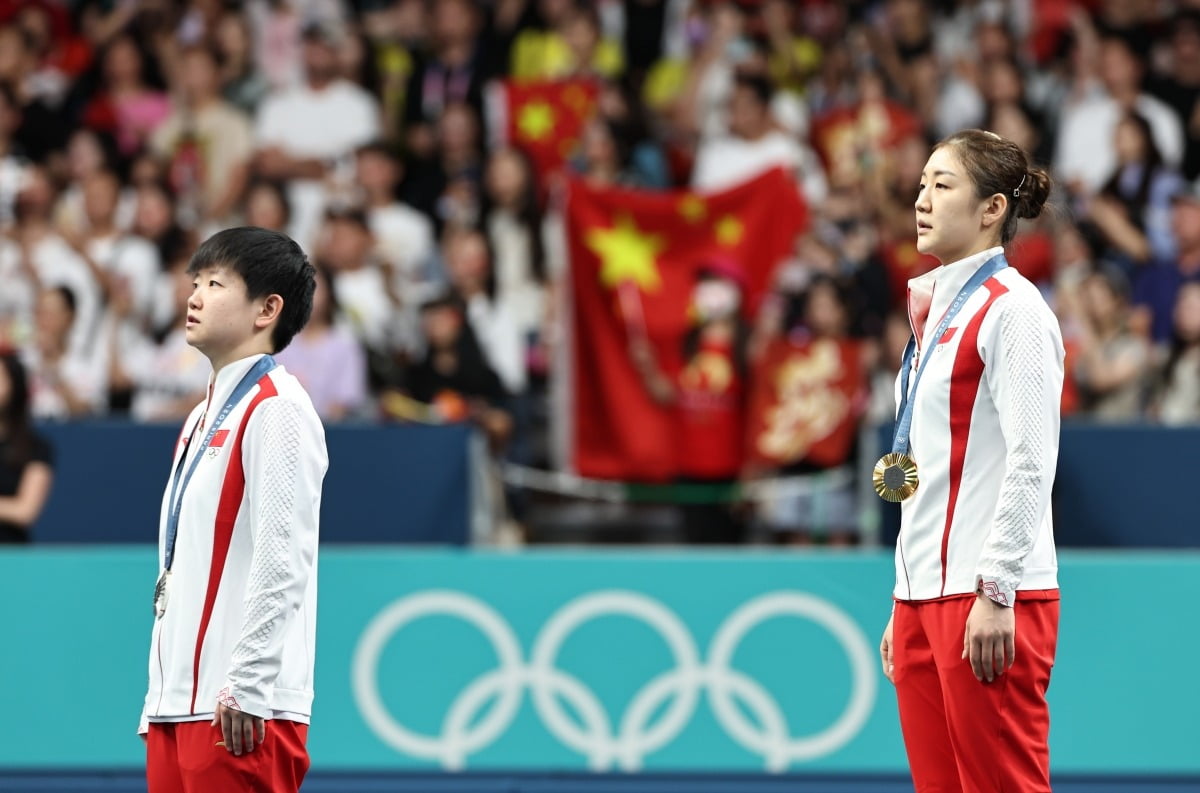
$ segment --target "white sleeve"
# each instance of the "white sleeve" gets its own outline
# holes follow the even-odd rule
[[[261,104],[257,114],[254,134],[256,146],[260,148],[275,146],[286,147],[287,132],[282,103],[282,99],[277,96],[268,96]]]
[[[980,352],[985,364],[985,376],[998,413],[1005,446],[1005,470],[989,532],[976,567],[976,587],[1000,604],[1011,606],[1023,576],[1025,560],[1032,549],[1039,529],[1049,508],[1058,454],[1064,352],[1056,319],[1044,304],[1038,305],[1033,297],[1011,294],[997,302],[993,310],[999,314]]]
[[[218,697],[220,702],[257,717],[270,718],[272,693],[281,664],[287,621],[296,615],[309,582],[317,548],[321,484],[327,465],[323,429],[297,403],[278,397],[267,399],[258,406],[247,425],[243,448],[253,553],[244,602],[244,622],[233,652],[227,680]]]

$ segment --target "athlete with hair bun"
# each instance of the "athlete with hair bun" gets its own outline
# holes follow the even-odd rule
[[[990,132],[967,129],[936,144],[922,173],[915,203],[918,250],[936,257],[943,266],[909,282],[908,308],[912,334],[897,381],[898,415],[892,451],[875,466],[875,486],[883,498],[903,503],[896,553],[895,605],[880,646],[884,673],[895,685],[904,740],[917,793],[1039,793],[1050,790],[1047,691],[1056,645],[1060,602],[1050,503],[1058,451],[1064,352],[1059,324],[1035,286],[1006,263],[1002,246],[1012,239],[1019,219],[1039,216],[1052,187],[1046,171],[1032,166],[1021,147]]]

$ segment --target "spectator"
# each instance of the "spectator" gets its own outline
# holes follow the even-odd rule
[[[649,189],[665,189],[671,186],[671,178],[667,161],[662,146],[651,134],[649,118],[634,90],[633,84],[626,78],[618,82],[607,81],[601,84],[597,105],[598,115],[611,126],[613,136],[627,153],[627,167],[630,172],[629,183]]]
[[[24,350],[24,362],[30,373],[31,409],[35,418],[60,420],[102,413],[105,407],[107,382],[105,374],[106,362],[102,354],[81,354],[72,350],[70,340],[77,315],[75,296],[68,287],[48,287],[40,293],[37,304],[35,337],[32,345]]]
[[[415,317],[417,306],[433,281],[434,253],[433,224],[428,217],[397,198],[397,188],[403,177],[403,164],[388,143],[376,142],[360,148],[357,154],[356,175],[371,231],[377,242],[376,254],[393,267],[399,279],[396,287],[404,301]]]
[[[506,304],[524,339],[532,340],[542,332],[547,313],[546,269],[543,220],[539,205],[535,180],[530,162],[518,149],[507,147],[493,150],[488,161],[486,178],[484,225],[490,247],[493,252],[497,302]]]
[[[26,160],[19,152],[12,137],[20,122],[20,109],[13,91],[6,83],[0,83],[0,230],[9,229],[14,222],[14,208],[25,170]]]
[[[793,174],[809,202],[818,203],[825,198],[828,189],[814,156],[775,125],[770,110],[772,88],[766,78],[745,75],[737,77],[730,105],[728,136],[711,138],[703,142],[698,151],[691,182],[693,188],[704,191],[713,191],[732,187],[777,166],[784,168]]]
[[[317,259],[330,272],[335,300],[343,312],[355,337],[378,359],[389,358],[397,346],[397,318],[403,304],[395,291],[393,274],[373,254],[376,244],[368,226],[365,214],[357,209],[331,210],[327,215]]]
[[[507,396],[499,378],[487,363],[478,341],[465,317],[464,308],[459,300],[448,292],[427,300],[421,307],[421,322],[426,344],[425,357],[409,369],[406,379],[407,389],[413,399],[431,406],[433,414],[441,421],[473,420],[482,427],[493,447],[498,449],[506,443],[512,431],[512,419],[504,407]]]
[[[69,135],[66,156],[66,174],[69,181],[58,197],[54,207],[53,217],[55,228],[67,238],[80,238],[88,232],[88,222],[84,199],[84,183],[92,176],[103,171],[117,171],[119,165],[115,142],[111,135],[86,128],[78,128]],[[119,228],[127,230],[132,222],[136,198],[132,189],[122,186],[116,208],[116,222]]]
[[[277,231],[285,231],[290,224],[291,214],[291,206],[286,189],[281,182],[271,180],[257,179],[250,184],[245,195],[243,213],[246,224]]]
[[[50,443],[33,428],[26,372],[18,357],[10,352],[0,353],[0,544],[27,543],[31,541],[31,530],[43,510],[53,482],[53,452]]]
[[[1171,167],[1179,167],[1183,155],[1184,135],[1180,120],[1168,105],[1140,90],[1144,67],[1125,41],[1116,37],[1107,37],[1101,43],[1099,75],[1103,91],[1068,105],[1062,111],[1054,162],[1055,170],[1076,195],[1090,195],[1101,187],[1105,178],[1116,170],[1117,156],[1112,143],[1116,129],[1124,112],[1135,111],[1147,120],[1164,163]]]
[[[623,56],[619,43],[604,37],[598,12],[593,5],[570,0],[537,0],[538,23],[526,29],[518,35],[513,47],[510,73],[515,79],[534,80],[561,79],[575,77],[594,77],[611,79],[619,76],[624,69]]]
[[[713,257],[700,265],[692,296],[692,309],[696,320],[683,340],[683,366],[670,396],[677,406],[681,428],[679,455],[680,473],[685,484],[727,485],[735,481],[742,468],[745,430],[747,329],[741,315],[743,283],[739,267],[725,258]],[[745,523],[728,503],[684,503],[681,508],[686,542],[697,544],[735,544],[744,541]]]
[[[164,182],[152,182],[137,187],[135,193],[135,206],[131,230],[132,234],[147,240],[156,248],[160,262],[165,266],[169,259],[171,252],[186,244],[192,237],[177,224],[174,197]]]
[[[150,328],[154,313],[157,281],[161,268],[158,251],[149,241],[132,233],[122,232],[116,225],[116,209],[120,185],[115,175],[107,171],[101,171],[89,177],[84,186],[84,199],[89,231],[82,237],[71,240],[73,247],[90,269],[92,277],[101,287],[102,294],[107,298],[118,288],[128,290],[132,302],[130,319],[143,328]]]
[[[443,256],[448,277],[457,299],[462,302],[469,324],[489,366],[499,377],[506,391],[512,395],[523,394],[527,385],[525,346],[520,327],[511,312],[511,304],[498,298],[496,279],[486,238],[478,231],[461,229],[449,232],[443,244]]]
[[[343,34],[326,23],[308,25],[304,31],[305,84],[291,88],[277,89],[264,100],[259,111],[256,134],[258,148],[256,167],[260,176],[276,180],[289,180],[289,198],[292,212],[289,233],[305,250],[312,250],[322,214],[329,198],[345,198],[353,183],[353,151],[378,135],[379,121],[377,102],[358,86],[338,77],[337,50]],[[327,186],[331,182],[335,193],[331,197]]]
[[[1175,242],[1171,232],[1171,198],[1182,189],[1183,181],[1177,170],[1165,166],[1146,119],[1136,113],[1128,113],[1117,124],[1114,145],[1117,156],[1117,168],[1087,209],[1090,219],[1114,254],[1135,264],[1172,258]]]
[[[475,226],[478,220],[483,161],[478,114],[468,103],[454,102],[447,105],[437,122],[437,143],[432,159],[410,160],[411,167],[401,190],[405,202],[426,214],[433,220],[438,231],[445,225]]]
[[[467,104],[477,119],[483,113],[483,83],[489,75],[485,73],[478,40],[480,25],[479,8],[470,0],[435,0],[432,10],[431,46],[429,52],[419,56],[405,92],[405,144],[412,157],[422,159],[431,157],[437,147],[438,120],[453,104]]]
[[[1129,291],[1128,282],[1118,270],[1110,267],[1095,272],[1084,282],[1082,296],[1084,322],[1080,328],[1079,347],[1074,373],[1081,400],[1082,413],[1102,422],[1130,421],[1141,417],[1149,358],[1149,349],[1145,340],[1130,329]]]
[[[1161,423],[1172,426],[1200,423],[1200,282],[1189,282],[1179,290],[1173,314],[1174,334],[1158,380],[1153,412]]]
[[[1151,320],[1151,338],[1160,344],[1169,341],[1173,333],[1171,319],[1181,284],[1200,279],[1200,183],[1184,185],[1173,198],[1171,208],[1171,228],[1176,250],[1172,257],[1151,262],[1134,273],[1133,303],[1140,309],[1149,313]]]
[[[83,111],[82,122],[92,129],[112,133],[121,156],[128,158],[135,155],[170,111],[169,99],[163,92],[150,86],[151,65],[148,58],[132,35],[123,34],[112,40],[100,56],[102,72],[102,88]]]
[[[798,477],[806,484],[802,490],[766,500],[759,505],[759,518],[780,542],[806,545],[820,539],[836,545],[854,544],[858,538],[858,512],[853,478],[831,479],[828,472],[855,461],[859,426],[867,406],[873,353],[868,344],[848,337],[853,310],[852,293],[838,280],[825,274],[814,277],[802,297],[796,323],[787,329],[789,344],[804,356],[804,366],[791,369],[791,381],[786,383],[780,370],[780,409],[803,426],[794,429],[798,451],[795,460],[775,472]]]
[[[205,356],[187,342],[185,331],[187,302],[193,290],[193,277],[186,272],[192,253],[191,246],[180,246],[169,253],[167,279],[170,291],[161,298],[166,318],[157,332],[148,334],[131,321],[132,303],[128,289],[120,288],[114,291],[111,307],[112,322],[108,327],[110,405],[126,405],[132,418],[139,422],[181,423],[196,405],[205,398],[212,368]]]
[[[220,85],[223,98],[248,116],[253,116],[269,89],[269,85],[256,68],[252,51],[252,38],[248,20],[244,12],[231,8],[222,13],[217,22],[214,33],[214,40],[218,56]]]
[[[204,46],[192,46],[182,51],[178,83],[170,114],[150,139],[155,154],[168,164],[168,178],[185,211],[182,221],[191,228],[201,224],[218,228],[231,225],[231,217],[246,186],[253,147],[252,131],[248,118],[221,97],[216,53]]]
[[[54,200],[53,188],[45,171],[37,166],[27,170],[24,187],[18,196],[16,209],[18,253],[25,259],[20,269],[25,274],[30,289],[26,294],[29,302],[23,311],[32,318],[35,294],[46,288],[66,287],[73,296],[74,302],[69,345],[71,357],[85,356],[92,351],[93,336],[98,326],[102,304],[101,289],[86,263],[51,225],[50,216]]]
[[[1182,169],[1185,178],[1190,180],[1200,177],[1200,97],[1200,8],[1181,8],[1171,22],[1167,36],[1169,68],[1165,74],[1151,80],[1149,84],[1150,92],[1166,103],[1184,123],[1187,131]]]
[[[30,77],[33,65],[33,58],[28,39],[14,24],[0,25],[0,164],[0,223],[10,218],[12,193],[5,191],[8,184],[8,161],[16,152],[35,160],[43,159],[48,153],[61,147],[65,136],[65,128],[62,122],[39,98],[32,95]]]
[[[327,270],[318,267],[311,319],[286,349],[275,356],[278,363],[286,367],[289,373],[297,377],[309,395],[318,414],[324,421],[339,421],[359,414],[365,405],[367,394],[366,360],[363,349],[352,333],[340,323],[330,275]]]

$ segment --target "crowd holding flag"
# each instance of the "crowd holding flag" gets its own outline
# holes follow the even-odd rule
[[[688,191],[654,192],[593,188],[577,181],[570,184],[566,214],[572,305],[573,371],[571,375],[573,440],[572,459],[577,472],[588,477],[642,481],[666,481],[691,474],[697,451],[710,442],[703,433],[729,434],[728,393],[744,388],[737,355],[730,352],[728,334],[700,332],[704,319],[727,318],[731,301],[741,319],[752,321],[779,263],[787,257],[806,222],[806,208],[789,174],[773,169],[732,189],[707,195]],[[737,410],[737,439],[743,438],[744,406]]]

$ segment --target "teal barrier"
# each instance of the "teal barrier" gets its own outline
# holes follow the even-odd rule
[[[892,566],[889,555],[638,551],[490,553],[330,548],[322,556],[316,715],[309,745],[317,769],[531,769],[903,772],[905,764],[892,691],[878,669],[876,642],[886,619]],[[146,679],[154,558],[147,548],[0,551],[0,686],[0,768],[129,768],[142,762],[142,744],[133,734]],[[1190,670],[1200,649],[1191,614],[1200,554],[1063,553],[1062,632],[1051,692],[1053,766],[1058,773],[1198,773],[1200,764],[1193,722],[1200,709],[1200,691]]]

